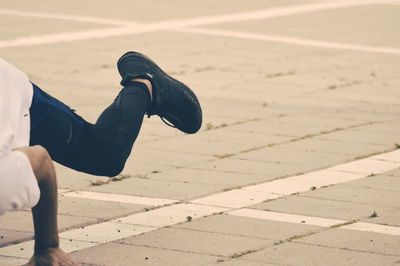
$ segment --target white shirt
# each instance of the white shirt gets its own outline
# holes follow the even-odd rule
[[[12,211],[30,208],[36,205],[40,197],[40,192],[38,184],[29,161],[25,154],[12,150],[16,148],[29,146],[30,124],[30,117],[29,109],[32,101],[33,93],[32,85],[26,75],[10,64],[0,58],[0,215],[7,211]]]

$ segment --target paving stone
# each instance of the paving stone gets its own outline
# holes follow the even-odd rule
[[[176,169],[165,171],[161,173],[154,173],[147,176],[149,179],[158,180],[168,180],[181,182],[186,183],[200,184],[217,185],[223,185],[229,187],[233,187],[240,186],[248,184],[257,183],[265,180],[267,178],[263,176],[244,174],[231,173],[201,169],[179,168],[181,169]]]
[[[341,201],[371,205],[375,205],[383,207],[394,208],[398,209],[398,206],[393,200],[399,197],[400,193],[396,192],[371,188],[348,186],[345,184],[340,184],[338,185],[313,191],[309,191],[302,194],[302,195],[311,197],[315,198],[336,200]]]
[[[27,211],[20,211],[16,212],[10,212],[0,217],[1,224],[0,228],[6,230],[15,230],[17,231],[33,233],[33,222],[31,213]],[[94,218],[74,216],[64,215],[58,215],[58,229],[61,230],[72,227],[76,226],[83,225],[90,223],[94,223],[98,221],[98,219]]]
[[[282,145],[278,146],[278,148],[286,149],[291,150],[298,150],[315,152],[322,153],[342,154],[351,155],[353,158],[358,157],[363,155],[367,155],[379,152],[383,152],[390,148],[393,146],[392,142],[390,146],[370,144],[372,145],[366,145],[361,143],[346,141],[338,140],[325,140],[322,136],[314,138],[309,138],[301,140],[295,141]],[[362,134],[358,133],[358,137],[362,138]]]
[[[387,190],[391,191],[398,192],[400,193],[400,180],[398,177],[388,176],[384,175],[386,174],[382,174],[378,175],[372,176],[361,178],[363,179],[352,181],[345,184],[349,186],[354,186],[367,188],[374,189],[372,188],[383,190]]]
[[[334,166],[330,168],[330,170],[348,172],[355,173],[359,173],[369,175],[379,174],[385,172],[398,168],[400,164],[399,162],[395,162],[380,160],[376,160],[368,158],[363,159],[350,162]]]
[[[0,229],[0,247],[3,246],[8,245],[8,244],[20,241],[22,239],[32,238],[32,233],[26,232],[18,231],[7,229],[8,230],[2,229]]]
[[[373,133],[381,133],[385,134],[385,133],[389,134],[389,137],[394,137],[391,135],[395,135],[397,134],[400,127],[400,121],[396,120],[394,120],[392,121],[383,123],[368,125],[361,128],[355,129],[356,130],[360,130]]]
[[[365,145],[366,144],[373,144],[390,148],[394,147],[395,143],[399,142],[400,138],[395,134],[391,134],[387,132],[378,132],[362,131],[362,127],[354,130],[345,130],[331,133],[316,137],[317,139],[332,140],[336,140],[343,141],[348,144],[355,143],[363,144],[365,146],[373,146],[371,145]]]
[[[8,15],[2,14],[1,17],[1,24],[2,26],[0,30],[4,33],[0,38],[3,40],[9,40],[26,37],[28,35],[38,35],[54,33],[66,31],[74,31],[86,29],[87,30],[96,28],[101,27],[101,25],[64,20],[56,20],[52,19],[44,18]],[[6,26],[11,24],[14,25],[12,29]],[[28,22],[29,24],[29,28],[25,27]]]
[[[10,266],[21,265],[26,263],[29,261],[26,259],[14,258],[2,256],[0,256],[0,265],[6,266]]]
[[[284,176],[291,175],[302,172],[307,167],[300,165],[282,163],[267,162],[259,161],[247,160],[224,158],[226,159],[215,160],[215,161],[187,166],[196,169],[203,169],[207,170],[220,171],[229,173],[248,174],[256,175],[265,177],[265,180],[270,180],[275,178]]]
[[[304,14],[299,14],[287,17],[276,18],[269,20],[270,25],[261,28],[262,23],[258,21],[247,22],[243,27],[238,23],[226,25],[231,29],[249,30],[255,32],[260,32],[278,35],[291,36],[314,39],[322,39],[328,41],[351,43],[368,43],[379,46],[379,45],[396,46],[399,44],[398,39],[389,32],[394,31],[393,23],[398,22],[397,11],[397,7],[393,7],[389,5],[367,5],[369,6],[350,7],[343,9],[334,9]],[[384,38],[379,38],[379,33],[383,30],[389,35]],[[374,22],[369,21],[367,17],[375,17]],[[352,24],[351,28],[344,26],[351,21]],[[316,23],[320,23],[323,27],[315,27]],[[379,16],[384,12],[387,17]],[[331,21],[335,21],[335,23],[328,24]],[[300,30],[294,30],[297,26]]]
[[[227,215],[215,215],[213,216],[197,219],[189,223],[185,223],[174,226],[174,227],[179,228],[202,231],[239,236],[244,236],[272,240],[277,241],[286,239],[294,235],[301,235],[322,230],[322,227],[308,225],[306,224],[297,224],[258,219]]]
[[[217,262],[209,264],[206,265],[224,265],[243,266],[273,266],[282,265],[280,264],[276,264],[261,262],[252,261],[241,259],[227,259],[223,258],[225,259],[218,259]]]
[[[60,215],[66,215],[86,217],[101,219],[107,219],[120,216],[124,216],[136,212],[143,210],[147,206],[145,205],[131,204],[115,202],[102,201],[86,199],[72,198],[63,196],[59,196],[59,204],[58,211]]]
[[[129,195],[161,198],[178,200],[195,198],[222,190],[226,186],[222,185],[217,185],[195,184],[171,181],[164,181],[147,179],[146,177],[142,178],[136,178],[131,178],[118,182],[114,182],[104,185],[91,187],[90,191]]]
[[[276,263],[294,265],[360,265],[392,265],[399,260],[399,256],[390,256],[372,253],[368,253],[338,248],[332,248],[314,245],[295,243],[289,243],[291,242],[269,248],[244,256],[243,259],[271,263]]]
[[[397,208],[378,206],[379,200],[374,203],[366,204],[363,202],[359,203],[341,200],[339,200],[334,197],[330,198],[314,197],[307,197],[297,195],[271,201],[252,206],[249,208],[295,214],[318,217],[347,220],[352,220],[364,218],[370,222],[378,221],[377,217],[372,219],[368,218],[375,211],[383,217],[392,221],[388,224],[394,225],[398,224],[399,212]]]
[[[102,245],[82,250],[71,254],[71,257],[75,260],[81,263],[105,265],[115,266],[120,265],[167,265],[175,266],[177,262],[183,265],[190,265],[194,263],[200,265],[212,262],[219,258],[208,255],[161,249],[146,247],[141,247],[129,245],[112,243]]]
[[[262,239],[240,236],[236,236],[216,233],[196,231],[171,228],[165,228],[142,235],[122,240],[121,242],[138,246],[152,247],[169,250],[174,250],[219,256],[223,256],[228,257],[234,254],[238,254],[248,250],[258,249],[272,245],[272,241]]]
[[[311,151],[290,149],[291,148],[286,149],[277,146],[278,147],[269,147],[245,153],[232,157],[233,158],[238,158],[248,160],[257,160],[267,162],[271,162],[280,163],[283,165],[288,164],[293,166],[296,165],[300,165],[304,166],[303,170],[306,172],[313,170],[324,168],[330,166],[344,162],[350,160],[353,156],[342,154],[337,154]]]
[[[157,150],[138,147],[134,150],[134,154],[132,159],[136,165],[144,163],[149,164],[162,165],[176,167],[181,167],[189,164],[205,162],[214,158],[212,157],[190,154],[186,154],[175,152],[162,151]],[[151,143],[157,143],[156,141]],[[161,146],[164,144],[160,144]]]
[[[327,247],[332,247],[344,249],[361,251],[385,255],[389,255],[400,256],[400,252],[398,248],[400,242],[400,238],[397,236],[386,235],[384,234],[372,233],[340,229],[332,229],[315,234],[295,241],[298,242],[305,243]]]
[[[198,137],[191,138],[185,137],[169,139],[166,139],[150,143],[142,144],[143,147],[147,149],[176,152],[181,153],[197,154],[204,155],[212,156],[217,155],[234,154],[244,150],[246,150],[262,145],[267,145],[272,142],[278,142],[278,139],[285,139],[278,137],[271,137],[270,140],[262,136],[254,136],[248,135],[248,138],[252,137],[255,142],[245,141],[243,139],[240,141],[235,141],[234,138],[227,136],[226,141],[213,141],[201,139],[201,132]]]

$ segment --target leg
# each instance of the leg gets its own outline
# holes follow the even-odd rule
[[[38,87],[34,86],[35,92],[31,112],[32,127],[31,132],[31,145],[41,145],[46,148],[54,160],[68,167],[91,174],[97,175],[114,176],[121,172],[130,153],[134,142],[140,130],[144,114],[151,101],[151,83],[139,79],[130,82],[122,89],[114,101],[100,116],[95,124],[90,124],[72,111],[69,107],[40,90]]]
[[[37,179],[41,193],[40,199],[37,205],[32,210],[34,224],[35,238],[35,247],[34,254],[28,264],[29,265],[76,265],[59,247],[59,242],[57,224],[57,184],[55,171],[53,163],[49,155],[45,149],[39,146],[16,149],[25,154],[28,158],[31,164],[34,173]]]
[[[101,115],[95,125],[89,124],[76,114],[67,106],[36,88],[31,113],[32,124],[31,137],[31,145],[37,144],[42,145],[46,148],[54,160],[68,167],[91,174],[97,175],[114,176],[121,172],[130,153],[134,142],[139,132],[145,112],[149,116],[156,114],[173,126],[188,134],[196,133],[200,129],[202,122],[202,112],[199,101],[193,91],[184,84],[168,75],[157,65],[151,60],[142,54],[134,52],[128,52],[119,59],[117,65],[122,78],[121,84],[125,86],[114,101]]]

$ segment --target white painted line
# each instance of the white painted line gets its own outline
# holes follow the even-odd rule
[[[42,12],[24,11],[12,9],[0,9],[0,14],[9,15],[28,17],[34,17],[41,18],[54,19],[74,21],[90,23],[101,24],[111,25],[124,26],[128,26],[137,25],[139,24],[132,21],[113,19],[102,18],[90,16],[83,16],[64,14],[50,13]]]
[[[397,160],[398,152],[394,151],[364,159],[331,167],[327,169],[264,183],[235,190],[224,192],[194,200],[188,204],[180,203],[145,212],[135,214],[110,221],[85,227],[81,230],[77,229],[61,233],[61,246],[66,252],[70,252],[132,236],[161,228],[166,226],[170,226],[187,221],[188,218],[195,219],[219,213],[227,212],[232,215],[295,223],[307,224],[321,226],[330,226],[340,224],[345,221],[339,220],[262,211],[247,209],[243,209],[234,211],[233,208],[239,208],[252,205],[268,199],[274,199],[284,195],[288,195],[309,190],[312,186],[321,186],[329,184],[337,184],[361,178],[366,177],[372,172],[377,174],[399,168],[400,164]],[[66,192],[65,194],[75,197],[90,197],[102,200],[129,201],[137,203],[138,201],[156,204],[170,200],[153,201],[141,197],[128,199],[121,195],[86,192]],[[0,248],[0,255],[22,258],[30,258],[33,248],[33,241],[28,241],[23,243]],[[346,229],[365,231],[395,235],[400,235],[398,227],[361,223],[356,223],[351,225],[341,226]]]
[[[347,182],[365,177],[365,174],[355,173],[351,173],[338,171],[334,171],[329,169],[325,169],[323,170],[317,171],[297,176],[292,177],[291,179],[307,183],[312,187],[321,188],[319,187],[327,186]]]
[[[381,160],[395,162],[400,163],[400,149],[396,149],[396,150],[387,153],[381,154],[375,156],[369,157],[370,159]]]
[[[122,223],[140,225],[148,227],[162,227],[169,226],[180,223],[185,222],[189,216],[193,219],[199,218],[217,213],[223,212],[227,210],[226,208],[214,207],[191,204],[177,204],[162,208],[136,214],[115,220],[111,222]]]
[[[387,161],[375,160],[368,158],[364,159],[363,159],[343,164],[339,165],[329,168],[330,170],[339,171],[358,173],[365,174],[365,175],[382,173],[400,167],[400,163],[393,162]]]
[[[183,28],[209,25],[221,23],[237,22],[273,18],[311,12],[333,9],[368,5],[382,3],[391,3],[392,1],[367,0],[363,1],[343,1],[327,3],[316,3],[267,9],[262,10],[229,14],[177,20],[170,20],[147,24],[127,24],[123,21],[89,17],[83,17],[68,15],[56,14],[53,18],[60,19],[67,19],[115,25],[122,27],[62,33],[51,34],[14,39],[15,40],[5,40],[0,42],[0,48],[25,46],[67,42],[111,37],[150,32],[165,30],[175,30]],[[340,43],[335,45],[318,41],[303,41],[300,39],[296,39],[281,37],[277,37],[276,41],[283,42],[287,42],[292,44],[313,45],[319,45],[343,47]],[[34,16],[51,17],[51,14],[27,12],[26,15]],[[3,9],[5,13],[13,13],[23,15],[23,12]],[[198,33],[207,33],[204,31],[197,29]],[[218,31],[219,36],[225,31]],[[250,33],[247,38],[252,38]],[[233,36],[236,33],[228,33]],[[274,39],[270,37],[270,42]],[[210,32],[206,34],[214,34]]]
[[[57,191],[58,194],[61,194],[71,191],[70,189],[65,189],[59,188]]]
[[[339,226],[347,221],[342,220],[323,218],[319,217],[303,216],[299,215],[282,213],[269,211],[265,211],[250,209],[241,209],[225,213],[229,215],[250,218],[262,219],[266,220],[284,222],[300,224],[312,225],[316,226],[327,227],[337,226],[341,229],[354,230],[366,232],[370,232],[386,234],[391,235],[400,236],[400,227],[391,226],[368,223],[362,222],[358,222],[346,225]]]
[[[244,217],[261,219],[275,221],[292,223],[301,224],[311,225],[325,227],[329,227],[340,224],[344,223],[346,221],[342,220],[332,219],[316,217],[296,215],[294,214],[288,214],[276,212],[269,211],[265,211],[250,209],[241,209],[226,213],[229,215]]]
[[[60,234],[60,238],[89,242],[101,243],[105,243],[137,235],[157,229],[153,227],[147,227],[135,225],[107,222],[103,222],[105,223],[96,224],[77,229],[64,232]]]
[[[143,197],[117,194],[112,194],[95,192],[87,191],[77,191],[73,192],[69,192],[61,194],[61,196],[76,198],[87,199],[107,201],[125,203],[142,205],[159,206],[172,204],[178,202],[177,200],[164,199],[158,198]]]
[[[256,185],[243,188],[243,190],[251,192],[252,191],[254,191],[266,193],[275,193],[281,195],[289,195],[310,190],[313,185],[313,184],[308,183],[299,181],[294,179],[293,177],[288,177],[290,178],[286,178],[277,180]]]
[[[277,194],[282,195],[289,195],[293,194],[307,191],[325,186],[337,184],[347,182],[361,178],[366,176],[365,174],[344,172],[338,171],[334,171],[329,169],[325,169],[301,175],[286,178],[251,186],[245,187],[244,186],[243,190],[250,191],[256,191],[260,192]]]
[[[400,236],[400,227],[391,226],[375,224],[361,222],[357,222],[357,223],[346,225],[339,228],[345,229],[362,231],[366,232],[370,232],[386,234]]]
[[[184,32],[202,34],[218,36],[230,37],[253,40],[264,41],[294,45],[306,46],[315,47],[336,49],[357,51],[364,52],[380,53],[391,54],[400,54],[400,49],[391,47],[381,47],[369,46],[354,44],[341,43],[299,38],[281,36],[261,34],[244,32],[233,31],[213,29],[193,28],[185,28],[183,29],[178,29],[175,31]]]
[[[103,38],[117,36],[128,35],[133,33],[137,33],[141,32],[129,27],[119,27],[117,28],[105,28],[99,29],[70,32],[50,34],[35,36],[14,39],[12,40],[6,40],[0,41],[0,48],[13,47],[17,47],[35,45],[39,45],[56,43],[60,43],[84,40]]]
[[[175,20],[171,20],[155,23],[153,25],[161,26],[163,30],[166,27],[187,27],[222,23],[235,22],[254,20],[273,18],[292,15],[334,9],[368,5],[375,4],[382,4],[396,2],[395,0],[362,0],[358,1],[342,1],[323,3],[314,3],[299,5],[279,7],[254,11],[243,12],[234,14],[228,14],[202,17],[191,19]],[[66,20],[85,22],[92,23],[113,25],[124,26],[141,25],[131,21],[88,16],[83,16],[63,14],[15,10],[13,9],[0,9],[0,14],[21,16],[25,16]]]
[[[208,205],[217,206],[228,208],[240,208],[251,205],[257,204],[270,199],[275,199],[281,197],[280,195],[272,194],[263,192],[253,191],[247,191],[240,189],[233,190],[212,195],[191,201],[191,203]]]

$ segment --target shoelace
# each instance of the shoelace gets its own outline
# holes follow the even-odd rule
[[[172,124],[172,123],[160,116],[161,120],[167,125],[173,128],[175,128],[177,127]]]

